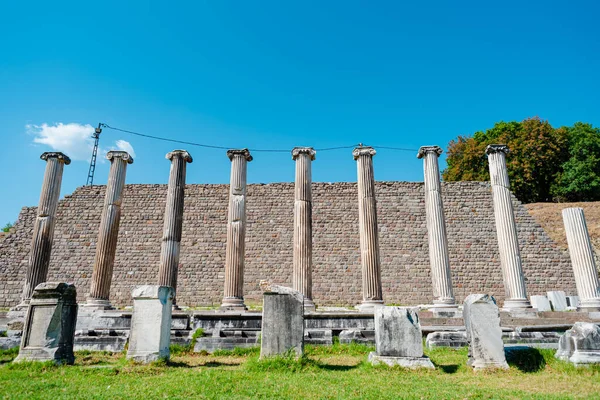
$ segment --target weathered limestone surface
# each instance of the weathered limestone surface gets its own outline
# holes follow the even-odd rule
[[[565,311],[567,308],[567,302],[566,295],[564,291],[550,291],[546,293],[553,311]]]
[[[271,286],[269,290],[279,290],[280,292],[269,291],[264,293],[264,297],[262,319],[261,342],[261,358],[272,356],[288,354],[288,352],[293,352],[299,357],[303,355],[304,337],[304,296],[300,293],[289,288]]]
[[[467,364],[476,370],[492,368],[508,369],[504,349],[504,344],[502,338],[502,332],[500,326],[500,318],[499,311],[494,298],[491,296],[483,294],[472,294],[465,299],[463,310],[463,315],[469,347],[469,356]]]
[[[533,308],[538,310],[539,312],[552,311],[552,308],[550,302],[546,296],[540,295],[535,295],[530,297],[531,304]]]
[[[450,347],[455,348],[468,346],[468,342],[467,340],[466,333],[461,331],[455,332],[450,332],[443,331],[439,332],[433,332],[427,335],[426,340],[426,345],[429,350],[436,347]]]
[[[76,290],[73,284],[54,282],[46,282],[38,285],[35,289],[27,312],[20,350],[15,362],[26,361],[53,361],[57,363],[74,364],[73,346],[77,315]]]
[[[247,149],[228,150],[227,155],[231,162],[230,192],[229,199],[227,229],[227,242],[225,264],[225,276],[224,295],[221,307],[222,310],[243,311],[247,309],[244,303],[244,275],[245,253],[246,219],[247,163],[253,159]]]
[[[566,331],[559,341],[559,348],[555,356],[559,359],[570,362],[577,365],[600,364],[600,327],[596,324],[584,322],[576,322],[571,330]]]
[[[374,308],[376,352],[369,353],[369,361],[374,364],[384,363],[391,366],[398,365],[409,368],[435,368],[429,359],[423,355],[423,350],[422,333],[418,313],[418,308],[414,308],[383,306],[379,306]]]
[[[173,289],[167,286],[145,285],[133,290],[132,295],[134,303],[127,358],[143,363],[147,363],[162,359],[168,360],[170,356],[170,349],[169,351],[172,313],[172,302],[174,295]]]
[[[133,158],[125,151],[109,151],[106,156],[111,163],[99,232],[90,290],[86,306],[108,309],[112,308],[109,300],[117,243],[123,197],[123,189],[125,184],[126,166],[133,163]]]
[[[37,212],[37,216],[34,223],[33,233],[31,241],[31,249],[22,297],[23,304],[26,305],[31,297],[35,288],[41,283],[47,281],[48,270],[53,242],[54,230],[57,210],[62,180],[64,165],[70,165],[70,158],[61,152],[46,152],[41,155],[41,159],[47,161]]]
[[[295,181],[294,220],[294,233],[293,274],[292,280],[293,284],[293,289],[301,293],[304,297],[304,305],[306,310],[315,310],[315,305],[312,299],[312,190],[311,186],[312,182],[312,161],[315,160],[316,151],[310,147],[297,147],[292,150],[292,158],[296,162]]]
[[[363,301],[358,307],[360,311],[371,312],[375,306],[382,305],[383,301],[378,230],[377,209],[375,191],[375,183],[372,158],[377,153],[372,147],[360,147],[353,150],[353,158],[357,161],[358,183],[359,223],[361,258],[362,274]]]
[[[567,296],[566,299],[568,308],[573,309],[577,309],[580,305],[580,300],[579,296]]]
[[[171,164],[164,217],[163,234],[161,248],[158,283],[159,286],[167,286],[173,288],[174,293],[173,304],[176,304],[177,275],[180,256],[180,245],[182,233],[186,172],[186,165],[194,160],[186,150],[175,150],[166,154],[166,158],[171,161]]]
[[[584,310],[593,311],[600,311],[600,284],[592,246],[582,208],[565,208],[562,212],[570,255],[578,293],[580,299],[580,303],[579,307]]]
[[[407,305],[430,304],[432,295],[432,282],[428,248],[423,183],[393,182],[376,182],[378,221],[381,252],[381,280],[386,302]],[[360,249],[356,183],[313,183],[313,297],[319,306],[356,305],[362,301]],[[486,292],[503,302],[504,291],[489,182],[442,182],[442,189],[454,294],[460,303],[469,293]],[[178,305],[218,306],[222,304],[225,275],[229,185],[188,184],[186,188],[177,291]],[[247,191],[246,253],[244,270],[245,304],[262,304],[262,293],[255,282],[268,278],[291,288],[293,263],[293,220],[290,213],[294,206],[294,183],[248,184]],[[137,286],[156,282],[162,242],[167,185],[127,185],[124,189],[119,233],[110,294],[111,303],[119,307],[132,305],[131,292]],[[81,187],[59,201],[52,252],[47,280],[73,282],[78,290],[79,301],[85,301],[89,289],[106,186]],[[544,295],[551,290],[563,290],[570,294],[577,294],[569,253],[559,249],[518,201],[513,198],[524,272],[528,280],[528,294]],[[22,210],[13,230],[0,245],[0,307],[12,307],[20,302],[28,261],[37,207],[29,207]]]
[[[434,298],[433,303],[438,306],[455,306],[455,301],[452,288],[449,253],[443,204],[441,192],[441,188],[438,158],[443,150],[438,146],[424,146],[419,149],[417,157],[424,159],[424,173],[425,201],[428,237],[429,243],[429,254]]]
[[[492,188],[498,245],[500,254],[500,260],[506,292],[506,297],[504,304],[504,309],[511,309],[530,308],[531,306],[528,300],[523,271],[515,218],[506,163],[506,155],[510,149],[504,145],[490,145],[485,149],[488,157],[491,184]]]

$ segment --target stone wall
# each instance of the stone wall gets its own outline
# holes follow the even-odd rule
[[[378,182],[376,186],[382,262],[383,295],[386,303],[413,305],[430,302],[432,297],[427,244],[423,183]],[[355,183],[313,183],[314,300],[317,305],[356,305],[362,300],[358,222],[357,188]],[[491,293],[502,302],[504,295],[495,230],[490,185],[482,182],[443,183],[443,195],[446,214],[454,291],[459,302],[470,293]],[[228,190],[228,185],[187,185],[178,287],[178,300],[181,305],[219,305],[222,298],[224,275]],[[248,185],[245,291],[247,304],[258,304],[262,297],[257,283],[264,278],[290,287],[292,272],[293,210],[294,195],[292,183]],[[126,185],[111,295],[113,305],[131,305],[130,294],[133,286],[157,282],[166,190],[166,185]],[[81,187],[60,201],[48,280],[70,281],[76,285],[79,299],[84,299],[89,289],[105,186]],[[567,253],[556,246],[517,200],[513,198],[515,207],[525,275],[529,296],[559,289],[575,295],[573,273]],[[33,206],[22,210],[13,232],[0,243],[0,307],[10,307],[19,302],[26,269],[35,211]]]

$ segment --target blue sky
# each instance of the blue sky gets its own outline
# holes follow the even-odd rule
[[[85,183],[88,169],[86,131],[74,124],[97,126],[98,122],[143,133],[220,146],[289,149],[299,145],[319,148],[359,143],[415,149],[422,145],[437,144],[445,148],[451,138],[491,127],[497,121],[539,116],[556,126],[585,121],[600,126],[600,30],[597,23],[600,7],[591,1],[461,2],[273,1],[218,1],[206,2],[12,2],[3,5],[0,33],[0,153],[4,164],[0,182],[0,224],[16,220],[21,206],[37,205],[45,165],[38,155],[55,147],[67,147],[80,158],[64,169],[63,195]],[[116,148],[118,140],[129,142],[137,156],[127,175],[128,183],[166,183],[170,166],[164,155],[177,146],[106,129],[101,136],[102,149]],[[405,152],[380,149],[375,159],[376,180],[422,181],[422,166],[414,151]],[[224,151],[184,146],[195,158],[188,171],[188,183],[228,183],[230,165]],[[289,153],[256,153],[247,173],[250,182],[293,181],[294,164]],[[350,149],[318,153],[312,169],[314,181],[356,181],[356,169]],[[94,183],[106,183],[108,162],[99,163]],[[40,135],[50,135],[39,144]]]

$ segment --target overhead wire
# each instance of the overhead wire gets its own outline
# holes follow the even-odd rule
[[[181,140],[151,135],[111,126],[105,123],[100,123],[101,126],[105,128],[117,131],[151,139],[175,143],[190,145],[204,148],[228,150],[233,147],[220,146]],[[362,143],[357,144],[322,148],[315,148],[316,151],[330,151],[353,148],[366,146]],[[288,153],[291,149],[277,149],[255,148],[250,148],[247,150],[254,152],[267,152]],[[386,149],[400,151],[418,151],[417,149],[413,149],[397,147],[381,146],[369,146],[378,149]]]

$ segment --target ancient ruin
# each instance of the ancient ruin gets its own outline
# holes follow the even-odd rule
[[[45,282],[47,278],[53,241],[57,210],[64,166],[70,164],[70,158],[59,152],[46,152],[41,155],[41,159],[47,161],[43,183],[31,240],[29,260],[22,295],[22,304],[26,307],[32,295],[35,288],[41,283]]]
[[[424,159],[424,184],[427,225],[429,244],[429,254],[434,297],[433,304],[440,307],[456,306],[453,294],[445,217],[442,198],[438,158],[443,150],[438,146],[425,146],[420,148],[417,157]]]
[[[90,291],[86,304],[87,307],[106,309],[112,308],[109,300],[117,243],[123,198],[123,190],[125,182],[127,164],[133,164],[133,159],[127,152],[119,151],[109,151],[106,157],[111,163],[99,231]]]
[[[494,208],[499,251],[506,295],[503,308],[510,309],[530,308],[531,306],[527,296],[521,257],[513,204],[511,196],[509,179],[506,164],[506,155],[509,150],[507,146],[501,145],[490,145],[485,150],[488,155],[490,175],[493,196]]]
[[[417,156],[423,160],[425,183],[374,182],[373,147],[358,146],[352,153],[357,165],[357,183],[313,183],[310,175],[316,151],[308,146],[291,150],[297,173],[295,183],[247,185],[247,164],[253,159],[248,149],[228,150],[232,177],[229,185],[185,185],[186,169],[192,158],[184,149],[166,154],[171,163],[168,185],[125,185],[126,166],[134,161],[126,152],[108,152],[111,168],[107,185],[83,187],[57,202],[62,167],[69,159],[60,153],[45,153],[48,164],[39,207],[24,208],[13,230],[0,244],[0,304],[20,310],[33,282],[67,280],[80,288],[78,302],[87,301],[76,321],[75,349],[122,351],[129,342],[129,357],[145,362],[169,356],[168,343],[190,344],[195,331],[194,351],[254,346],[261,342],[263,356],[302,352],[304,344],[333,344],[337,337],[340,342],[377,343],[378,353],[371,357],[403,365],[431,366],[423,357],[422,335],[430,347],[471,345],[471,363],[475,368],[505,367],[504,344],[522,343],[556,348],[562,333],[576,322],[597,322],[598,278],[582,213],[575,209],[564,211],[571,257],[555,245],[510,192],[506,166],[507,146],[497,145],[487,147],[491,182],[440,183],[438,160],[441,150],[438,146],[423,146]],[[13,343],[23,329],[23,322],[8,315],[8,336],[0,345]],[[411,305],[414,309],[384,306],[384,302]],[[504,299],[504,307],[498,312],[494,298]],[[392,336],[407,338],[402,344],[393,340]],[[461,312],[457,303],[467,299]],[[258,285],[263,280],[279,283]]]

